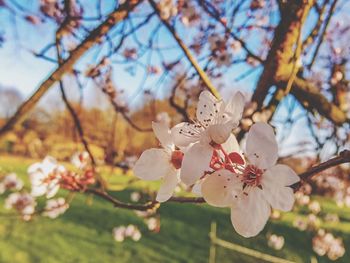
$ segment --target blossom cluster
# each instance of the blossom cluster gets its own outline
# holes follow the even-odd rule
[[[17,191],[10,194],[5,201],[5,208],[10,209],[15,209],[21,216],[25,220],[30,220],[36,212],[35,209],[37,205],[36,198],[43,196],[45,196],[47,200],[46,205],[42,213],[42,215],[53,219],[64,213],[69,207],[69,205],[64,198],[51,199],[58,193],[60,188],[66,189],[72,191],[78,191],[85,190],[87,186],[95,183],[95,176],[93,172],[89,167],[89,157],[87,153],[84,152],[73,155],[72,162],[80,171],[80,173],[73,172],[68,170],[57,162],[53,157],[49,156],[45,157],[43,161],[32,164],[27,170],[31,187],[30,194],[23,188],[24,184],[14,173],[4,176],[0,181],[0,192],[1,194],[7,191]]]
[[[18,191],[22,189],[23,187],[23,183],[21,179],[19,179],[15,173],[10,173],[2,178],[0,182],[0,194],[2,194],[9,190],[13,190]]]
[[[191,26],[195,24],[199,21],[201,15],[197,12],[196,8],[192,2],[188,1],[179,1],[177,2],[173,0],[161,0],[158,4],[158,8],[160,13],[160,17],[165,20],[169,20],[174,17],[178,14],[180,15],[180,21],[186,26]]]
[[[113,229],[113,233],[114,239],[118,242],[122,242],[128,237],[132,239],[134,241],[138,241],[141,239],[142,235],[140,231],[137,226],[131,224],[127,226],[122,226],[116,227]]]
[[[27,221],[31,219],[31,216],[34,212],[37,204],[33,196],[27,193],[23,192],[17,192],[22,190],[24,185],[22,180],[18,178],[18,177],[15,173],[11,173],[7,175],[0,179],[0,194],[3,194],[8,191],[13,191],[5,200],[5,209],[15,209],[21,216],[23,220]]]
[[[36,202],[34,197],[31,195],[27,193],[23,193],[15,192],[16,193],[12,193],[6,198],[5,203],[5,208],[8,209],[14,209],[19,212],[23,219],[23,220],[27,221],[31,219],[32,215],[35,211]]]
[[[87,186],[95,183],[95,179],[93,171],[87,167],[87,163],[89,158],[86,153],[79,153],[81,154],[73,155],[72,162],[77,168],[82,170],[82,174],[79,174],[72,171],[67,170],[64,166],[60,165],[53,157],[48,156],[41,162],[33,164],[28,168],[28,172],[29,176],[31,182],[32,190],[31,194],[36,197],[45,195],[47,198],[51,198],[56,195],[56,194],[60,188],[69,190],[74,191],[84,190]]]
[[[293,222],[294,227],[301,231],[309,231],[313,235],[312,242],[313,249],[316,254],[320,256],[327,256],[331,260],[336,260],[341,257],[345,254],[345,248],[343,242],[341,238],[335,238],[332,234],[327,232],[321,228],[324,222],[333,223],[338,223],[340,220],[338,214],[329,213],[325,213],[325,211],[322,211],[322,207],[320,203],[316,200],[311,200],[308,194],[311,194],[312,188],[310,184],[305,183],[295,194],[297,204],[306,215],[296,217]],[[316,185],[321,183],[316,178]],[[327,185],[329,181],[327,179],[326,184]]]
[[[209,47],[212,53],[213,58],[216,63],[217,66],[228,66],[232,64],[233,56],[233,54],[236,54],[240,52],[242,48],[241,42],[237,41],[238,40],[230,41],[227,37],[223,37],[218,34],[213,34],[208,37]]]
[[[146,224],[149,231],[157,233],[160,231],[160,216],[158,215],[156,215],[156,210],[149,209],[151,210],[143,211],[135,211],[136,215],[144,220],[145,225]],[[131,193],[134,194],[138,192],[136,192]]]
[[[74,0],[70,1],[70,5],[69,14],[67,14],[63,2],[56,0],[40,0],[39,5],[41,11],[45,18],[49,18],[52,19],[58,23],[62,23],[67,15],[74,17],[81,17],[84,11],[82,7],[78,3],[78,2]],[[64,29],[62,33],[66,34],[70,33],[80,26],[81,22],[77,19],[70,19]],[[35,24],[39,22],[37,17],[30,16],[26,19]]]
[[[64,198],[61,197],[56,199],[51,199],[47,201],[44,213],[43,214],[43,215],[53,219],[64,213],[69,207],[69,205]]]
[[[142,238],[142,234],[138,227],[134,225],[130,224],[127,226],[120,226],[113,228],[112,232],[113,234],[114,239],[118,242],[123,242],[126,238],[130,238],[134,241],[138,241]],[[148,230],[152,232],[157,233],[160,231],[160,222],[159,217],[154,216],[154,211],[149,210],[151,211],[135,211],[138,216],[144,219],[144,222],[147,226]]]
[[[350,186],[348,181],[347,183],[347,176],[349,169],[348,167],[337,167],[332,169],[330,169],[321,173],[316,177],[313,180],[315,184],[316,189],[321,192],[325,194],[334,198],[336,203],[339,207],[350,207]]]
[[[124,90],[120,89],[117,89],[113,81],[112,74],[112,70],[111,61],[105,56],[101,61],[101,62],[95,65],[89,65],[85,72],[85,76],[92,79],[95,82],[96,86],[100,87],[102,91],[108,96],[114,106],[118,108],[118,110],[128,111],[125,99],[123,98]],[[126,60],[133,60],[137,59],[137,50],[134,48],[127,48],[123,51],[123,55]]]
[[[317,234],[313,239],[312,242],[314,252],[320,256],[322,256],[327,255],[330,260],[336,260],[341,257],[345,254],[345,250],[343,242],[344,241],[340,238],[336,238],[330,233],[328,233],[322,229],[320,229]]]
[[[162,184],[157,194],[156,201],[163,202],[169,200],[180,181],[193,189],[195,193],[201,195],[208,204],[217,207],[231,207],[231,221],[236,231],[244,237],[251,237],[257,235],[264,227],[271,213],[271,208],[290,212],[294,203],[294,195],[291,186],[300,180],[294,171],[286,165],[276,164],[278,157],[278,147],[272,127],[265,123],[256,123],[252,125],[247,135],[245,148],[243,152],[232,132],[238,126],[241,119],[244,107],[244,96],[238,92],[227,101],[217,99],[208,91],[204,91],[200,94],[196,112],[196,120],[192,123],[179,123],[170,129],[165,123],[152,122],[153,131],[160,142],[161,148],[155,148],[149,149],[142,153],[135,165],[134,172],[137,177],[146,180],[157,180],[162,179]]]
[[[268,246],[276,250],[281,250],[283,248],[285,241],[284,237],[274,234],[272,234],[268,236]]]

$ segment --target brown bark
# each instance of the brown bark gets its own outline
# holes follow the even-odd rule
[[[268,93],[269,88],[276,83],[280,82],[282,80],[288,80],[293,70],[293,60],[296,46],[300,32],[301,27],[314,3],[314,0],[298,0],[294,1],[290,1],[282,6],[281,7],[281,20],[275,31],[274,38],[272,42],[272,45],[265,62],[265,66],[261,76],[258,82],[257,87],[251,100],[257,103],[259,109],[262,107],[264,99]]]
[[[323,116],[335,124],[340,126],[349,121],[345,113],[338,107],[334,104],[328,101],[326,97],[320,93],[320,89],[316,87],[313,83],[308,81],[301,78],[296,78],[292,87],[291,92],[306,109],[311,110],[316,110],[319,114]]]

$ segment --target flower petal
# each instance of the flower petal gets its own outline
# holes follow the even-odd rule
[[[228,137],[227,141],[222,144],[223,149],[228,153],[236,152],[241,153],[240,147],[235,136],[232,134],[230,134],[229,139]]]
[[[179,171],[171,168],[168,173],[163,179],[162,185],[161,186],[157,194],[156,201],[160,202],[164,202],[168,200],[172,195],[179,181]]]
[[[202,184],[204,180],[203,179],[198,181],[193,185],[191,192],[198,197],[202,197],[202,193],[201,190]]]
[[[228,170],[223,169],[217,171],[212,174],[208,175],[203,181],[201,188],[202,195],[206,202],[210,205],[218,207],[228,207],[232,205],[234,198],[232,192],[233,188],[238,184],[241,184],[240,190],[242,189],[242,185],[236,175]]]
[[[165,123],[162,123],[152,122],[152,127],[155,134],[157,138],[160,142],[163,147],[167,149],[172,150],[174,149],[174,145],[172,139],[171,133],[168,127]]]
[[[248,195],[244,195],[236,202],[231,206],[231,221],[236,232],[241,235],[245,237],[252,237],[258,235],[262,230],[267,222],[271,212],[271,209],[268,203],[263,196],[262,191],[258,188],[254,188],[249,191]]]
[[[59,185],[57,180],[55,180],[51,182],[47,185],[46,192],[46,198],[49,198],[47,199],[54,197],[58,191],[60,187],[60,185]]]
[[[272,166],[276,163],[278,156],[278,147],[277,142],[275,138],[274,132],[271,126],[265,123],[255,123],[250,129],[247,136],[246,145],[246,153],[247,157],[251,163],[262,169],[268,168]]]
[[[36,171],[38,172],[33,172],[29,173],[29,177],[31,184],[36,186],[44,184],[43,183],[43,182],[47,176],[42,172],[40,171]]]
[[[37,197],[45,195],[47,191],[47,186],[46,184],[43,184],[39,185],[32,185],[31,190],[31,194],[33,197]]]
[[[42,170],[45,175],[48,175],[54,171],[54,170],[58,165],[57,160],[54,158],[50,156],[46,156],[42,162],[41,165],[40,169]]]
[[[227,121],[231,122],[232,128],[232,129],[238,126],[240,120],[241,120],[245,104],[245,100],[244,95],[240,92],[236,92],[234,96],[233,95],[229,101],[228,101],[223,110],[224,110],[218,117],[220,122]],[[226,117],[221,117],[224,116]]]
[[[191,185],[195,183],[202,176],[203,176],[205,171],[209,170],[210,161],[213,153],[213,149],[209,145],[197,143],[192,146],[189,149],[184,155],[184,160],[183,158],[180,176],[183,183],[187,185]]]
[[[171,129],[171,132],[172,140],[176,146],[181,147],[185,147],[200,140],[201,136],[200,132],[203,130],[199,128],[194,124],[189,123],[185,122],[183,122],[178,124]]]
[[[232,125],[228,122],[224,124],[214,124],[209,126],[208,129],[208,133],[211,139],[212,140],[216,143],[218,144],[222,144],[226,142],[230,135],[232,130]]]
[[[277,184],[283,186],[289,186],[294,184],[300,181],[300,177],[295,173],[293,169],[286,165],[280,164],[274,165],[276,166],[271,167],[264,173],[263,177],[263,181],[266,180],[270,182],[274,181]]]
[[[294,184],[300,180],[300,179],[292,169],[285,165],[277,165],[267,170],[263,175],[262,180],[262,186],[264,195],[266,199],[271,205],[274,209],[278,209],[284,211],[289,211],[293,208],[295,198],[294,197],[293,189],[287,186]]]
[[[268,202],[269,202],[272,207],[272,208],[287,212],[292,210],[295,200],[294,197],[293,189],[289,187],[282,186],[274,187],[268,187],[264,185],[263,186],[262,185],[263,189],[264,196]]]
[[[223,102],[218,100],[215,96],[212,95],[209,91],[205,90],[206,91],[202,91],[199,97],[199,100],[197,105],[196,116],[199,122],[205,127],[207,127],[213,123],[220,111],[221,106]]]
[[[27,170],[28,174],[34,173],[38,171],[38,169],[39,171],[41,167],[41,163],[35,163],[31,165],[30,165]]]
[[[168,172],[171,165],[170,162],[170,157],[165,150],[152,148],[144,151],[136,163],[133,170],[135,175],[139,178],[145,180],[157,180],[165,176]]]

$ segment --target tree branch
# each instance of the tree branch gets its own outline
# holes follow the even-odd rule
[[[325,35],[326,31],[328,27],[334,11],[338,0],[334,0],[331,6],[329,11],[328,16],[326,19],[324,27],[320,35],[319,40],[317,44],[316,48],[313,54],[310,64],[307,66],[309,70],[310,70],[313,65],[314,62],[316,58],[321,45],[323,42]]]
[[[239,42],[244,50],[246,51],[248,55],[261,63],[264,63],[264,60],[260,57],[256,55],[249,49],[248,48],[245,42],[241,39],[231,30],[230,30],[224,21],[220,16],[220,12],[209,2],[201,0],[197,0],[198,4],[202,7],[207,14],[208,14],[224,27],[225,31],[225,33],[230,35],[233,39]]]
[[[212,83],[207,75],[197,62],[195,58],[191,53],[189,49],[181,39],[176,32],[174,27],[165,19],[161,18],[160,11],[157,5],[154,1],[155,0],[149,0],[149,2],[152,7],[155,11],[157,15],[164,25],[169,31],[172,35],[180,47],[183,51],[185,55],[195,69],[201,79],[208,89],[215,97],[220,98],[220,97],[219,93],[215,87]]]
[[[145,211],[149,210],[156,209],[159,207],[159,203],[156,201],[151,201],[145,204],[138,204],[126,203],[122,202],[103,191],[95,189],[88,189],[84,192],[86,193],[90,193],[100,197],[101,198],[113,204],[115,207],[129,209],[134,210]]]
[[[340,126],[349,121],[346,115],[340,108],[328,101],[326,97],[320,93],[320,90],[312,83],[304,79],[300,78],[295,78],[291,92],[298,100],[307,110],[316,110],[320,114],[335,124]]]
[[[72,51],[68,59],[67,59],[43,82],[32,96],[19,107],[17,111],[6,123],[0,130],[0,137],[12,129],[15,124],[23,120],[29,112],[36,104],[45,93],[52,87],[54,83],[62,79],[62,77],[65,73],[70,71],[75,63],[81,58],[86,51],[99,42],[104,35],[118,22],[126,18],[131,10],[137,6],[143,0],[137,0],[133,1],[127,1],[123,4],[116,10],[109,15],[107,19],[103,22],[94,30],[88,36],[76,49]]]
[[[321,9],[316,11],[318,12],[318,20],[312,31],[310,33],[308,37],[304,40],[302,45],[303,47],[303,49],[314,42],[314,41],[318,35],[324,21],[325,15],[325,10],[330,0],[325,0]],[[315,6],[316,8],[316,5]]]
[[[299,174],[301,181],[297,183],[290,186],[292,188],[296,191],[298,190],[305,180],[325,170],[338,165],[345,163],[350,163],[350,150],[344,150],[338,156],[317,165],[311,168],[307,171],[303,173]],[[111,196],[106,192],[100,190],[94,189],[87,189],[84,193],[91,193],[100,197],[112,203],[116,207],[135,210],[145,211],[159,208],[160,204],[156,201],[150,201],[144,204],[135,204],[125,203],[118,200]],[[171,197],[167,202],[186,203],[199,203],[197,204],[205,203],[205,200],[201,197]]]
[[[259,79],[257,86],[252,97],[252,101],[257,103],[258,109],[262,107],[264,101],[270,87],[282,79],[284,80],[289,79],[293,70],[293,64],[294,48],[299,36],[301,26],[305,21],[314,2],[314,0],[297,0],[286,3],[287,6],[281,10],[281,20],[276,28],[271,48],[266,59],[265,66],[262,74]]]
[[[339,156],[333,158],[329,160],[319,164],[311,168],[307,171],[301,174],[298,175],[301,179],[301,181],[291,186],[294,190],[297,190],[302,184],[304,180],[308,179],[317,174],[323,171],[341,164],[346,163],[350,163],[350,150],[345,150],[341,152],[340,152]]]

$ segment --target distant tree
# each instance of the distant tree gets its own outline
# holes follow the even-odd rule
[[[8,118],[14,114],[17,108],[23,101],[23,97],[21,93],[16,88],[12,87],[7,87],[0,85],[0,118]]]

